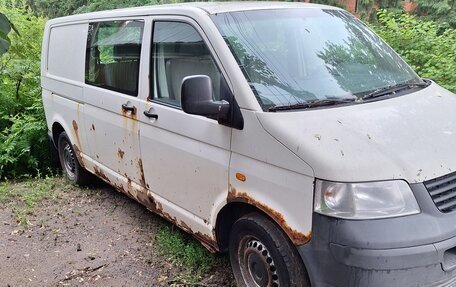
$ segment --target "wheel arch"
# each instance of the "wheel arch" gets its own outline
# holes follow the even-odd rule
[[[75,128],[75,125],[64,120],[60,115],[56,114],[53,118],[51,122],[52,122],[51,130],[53,143],[54,143],[55,147],[58,148],[58,140],[59,136],[62,132],[66,132],[67,135],[70,141],[73,146],[76,145],[79,151],[82,148],[78,139],[78,136],[77,131],[78,133],[77,124]]]
[[[226,252],[228,249],[229,237],[232,225],[240,218],[245,215],[252,212],[258,212],[262,213],[262,211],[255,206],[240,202],[232,202],[225,205],[219,212],[217,216],[215,228],[215,234],[218,246],[220,252]]]
[[[233,201],[229,202],[219,211],[217,215],[216,224],[214,230],[217,243],[219,251],[223,252],[227,251],[228,247],[229,237],[231,229],[233,225],[237,220],[243,216],[253,212],[259,213],[264,217],[268,219],[276,225],[285,235],[291,242],[295,243],[292,237],[290,236],[288,228],[281,218],[276,215],[276,213],[271,214],[271,211],[265,209],[260,206],[255,205],[250,203],[240,200],[238,201]]]
[[[63,119],[59,117],[55,117],[52,121],[51,134],[52,132],[52,140],[55,147],[58,151],[58,143],[59,137],[62,132],[66,132],[68,138],[73,148],[76,153],[77,159],[80,165],[85,168],[85,164],[82,155],[82,148],[79,137],[77,124],[72,123],[73,129],[70,128]]]
[[[65,131],[65,130],[62,125],[58,122],[54,122],[52,125],[52,130],[51,128],[52,136],[52,140],[55,147],[58,148],[57,146],[58,144],[58,139],[60,134]]]

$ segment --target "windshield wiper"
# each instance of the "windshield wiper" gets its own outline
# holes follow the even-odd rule
[[[424,82],[418,83],[403,83],[392,85],[382,88],[376,90],[367,94],[360,98],[363,100],[366,100],[383,96],[391,94],[394,94],[399,91],[406,89],[410,89],[420,87],[425,87],[430,86],[428,82],[422,81]]]
[[[272,112],[279,111],[287,110],[300,109],[305,109],[315,107],[324,106],[328,106],[346,103],[354,102],[356,99],[356,97],[352,97],[348,98],[335,98],[319,99],[307,102],[302,103],[298,103],[287,105],[277,105],[269,108],[268,111]]]

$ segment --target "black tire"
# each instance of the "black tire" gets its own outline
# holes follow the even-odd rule
[[[63,172],[69,180],[78,185],[85,185],[89,182],[90,178],[90,174],[82,167],[78,160],[78,158],[68,137],[66,132],[62,132],[59,136],[58,141],[58,153],[60,162]]]
[[[304,265],[295,247],[286,235],[275,223],[258,213],[252,213],[238,219],[233,225],[230,235],[229,244],[229,250],[231,263],[236,281],[239,287],[289,287],[311,287],[310,282]]]
[[[57,169],[61,167],[60,163],[59,154],[56,146],[53,141],[49,138],[48,141],[49,145],[50,155],[51,167]]]

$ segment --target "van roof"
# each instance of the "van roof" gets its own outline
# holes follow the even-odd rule
[[[330,6],[318,4],[298,2],[283,2],[261,1],[235,1],[231,2],[192,2],[173,4],[169,4],[150,6],[148,7],[195,7],[201,9],[205,11],[209,14],[214,14],[228,12],[238,11],[255,10],[274,9],[307,8],[336,8]]]
[[[134,16],[138,16],[158,14],[180,14],[195,13],[214,14],[227,12],[256,10],[279,9],[314,8],[339,9],[335,7],[325,5],[309,3],[295,2],[240,1],[236,2],[193,2],[170,4],[165,4],[127,8],[103,11],[75,15],[58,18],[50,20],[52,24],[94,19],[98,19],[111,17]]]

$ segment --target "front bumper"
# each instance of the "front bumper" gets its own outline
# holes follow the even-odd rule
[[[375,220],[347,220],[331,218],[318,214],[314,214],[313,223],[313,233],[311,242],[297,248],[303,259],[314,287],[416,287],[456,287],[456,212],[444,214],[438,210],[429,195],[423,184],[413,184],[412,188],[422,212],[417,215]]]

